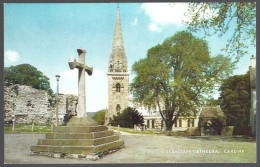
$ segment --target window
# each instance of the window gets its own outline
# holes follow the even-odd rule
[[[152,123],[152,128],[155,128],[155,120],[153,118]]]
[[[189,121],[187,123],[188,125],[186,126],[190,127],[190,119],[186,120]]]
[[[192,127],[194,127],[194,119],[191,120]]]
[[[120,112],[121,107],[119,106],[121,105],[117,104],[116,109],[117,112]]]
[[[182,127],[182,121],[183,120],[179,119],[179,127]]]
[[[121,87],[119,83],[117,83],[116,86],[116,92],[120,92],[120,87]]]

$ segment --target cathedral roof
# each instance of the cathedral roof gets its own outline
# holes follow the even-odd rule
[[[114,35],[113,39],[112,48],[109,60],[108,67],[108,72],[127,72],[127,60],[125,52],[123,40],[121,27],[120,18],[120,14],[119,7],[117,7],[116,21],[115,26]]]

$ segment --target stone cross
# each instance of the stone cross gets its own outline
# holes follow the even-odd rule
[[[76,50],[78,51],[79,57],[79,61],[78,63],[74,57],[71,57],[69,61],[69,65],[70,69],[78,68],[79,71],[78,76],[78,110],[77,115],[78,117],[82,117],[87,116],[86,111],[86,103],[85,86],[85,71],[89,74],[87,75],[92,75],[93,69],[93,67],[91,66],[86,66],[85,63],[85,56],[86,52],[84,49],[80,48]]]

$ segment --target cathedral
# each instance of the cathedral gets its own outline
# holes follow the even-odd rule
[[[112,48],[108,63],[108,74],[107,72],[108,78],[108,109],[106,113],[105,123],[108,124],[109,118],[111,118],[118,113],[123,111],[127,106],[128,108],[129,98],[129,76],[127,62],[127,58],[125,52],[123,40],[121,27],[120,18],[119,5],[117,8],[116,20],[112,47]]]

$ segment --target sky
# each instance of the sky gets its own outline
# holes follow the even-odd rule
[[[86,108],[87,112],[95,112],[107,108],[108,94],[108,90],[107,72],[109,56],[110,56],[115,25],[117,3],[74,3],[76,4],[32,3],[6,3],[4,6],[4,66],[7,67],[25,63],[35,67],[50,79],[51,88],[56,92],[56,80],[55,75],[60,75],[59,89],[60,93],[77,95],[78,89],[77,85],[78,77],[77,70],[70,70],[68,63],[70,57],[74,57],[78,60],[77,48],[83,48],[87,51],[86,56],[86,64],[94,67],[93,76],[86,76]],[[147,50],[152,47],[163,42],[168,37],[172,36],[179,31],[186,30],[187,26],[184,25],[182,21],[187,19],[184,15],[188,8],[187,3],[119,3],[122,31],[125,50],[128,62],[128,69],[130,76],[130,84],[134,76],[131,72],[131,68],[134,62],[146,57]],[[226,54],[220,50],[226,46],[226,41],[231,33],[228,33],[222,38],[215,36],[205,38],[209,44],[210,51],[212,56],[219,54]],[[251,55],[256,55],[256,48],[250,48],[249,54],[240,59],[233,74],[243,74],[247,72],[249,68]],[[195,36],[202,37],[198,32]]]

